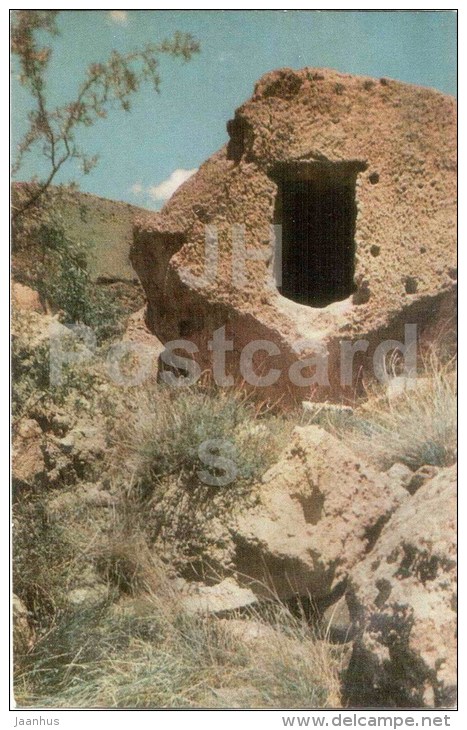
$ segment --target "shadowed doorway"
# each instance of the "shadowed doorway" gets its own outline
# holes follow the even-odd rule
[[[354,240],[356,215],[355,190],[357,174],[365,165],[358,163],[294,163],[278,165],[271,175],[278,185],[274,224],[282,225],[282,281],[279,289],[282,295],[296,302],[315,307],[322,307],[350,296],[354,290],[355,244]]]

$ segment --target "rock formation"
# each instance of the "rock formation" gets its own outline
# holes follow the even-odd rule
[[[371,550],[382,528],[398,505],[408,498],[407,491],[357,458],[340,440],[316,426],[296,427],[291,443],[277,463],[264,475],[259,505],[239,516],[233,537],[237,547],[235,566],[240,575],[248,576],[251,586],[259,595],[286,598],[301,595],[316,600],[331,599],[343,587],[351,569]]]
[[[454,99],[433,90],[389,80],[357,77],[322,69],[305,68],[299,71],[284,69],[268,73],[257,83],[252,98],[240,107],[228,125],[230,142],[206,162],[174,195],[161,212],[136,220],[131,259],[148,297],[147,323],[162,343],[182,339],[195,343],[202,371],[213,366],[208,345],[215,330],[223,326],[234,345],[226,358],[231,374],[239,376],[240,353],[251,340],[266,340],[276,346],[272,354],[256,353],[253,362],[257,372],[279,366],[281,376],[261,392],[272,399],[339,398],[367,371],[372,371],[372,354],[382,339],[404,340],[404,324],[416,323],[419,336],[432,337],[439,317],[452,316],[456,275],[456,140]],[[328,381],[315,388],[292,383],[287,368],[319,350],[329,357]],[[357,352],[350,382],[340,375],[340,340],[357,341],[363,337],[369,342],[367,353]],[[271,241],[271,225],[282,226],[281,262]],[[283,275],[280,285],[271,284],[271,269]],[[313,363],[308,363],[303,373],[314,373]]]
[[[346,681],[347,700],[353,706],[420,706],[453,707],[456,699],[456,476],[455,466],[441,471],[398,509],[384,528],[374,549],[352,572],[350,588],[347,595],[351,616],[362,632],[355,642]]]

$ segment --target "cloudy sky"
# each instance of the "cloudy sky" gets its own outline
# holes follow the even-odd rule
[[[162,85],[159,96],[147,88],[140,90],[129,115],[117,110],[82,135],[81,139],[88,152],[100,155],[100,164],[86,177],[69,168],[62,179],[76,178],[83,191],[156,209],[192,174],[205,159],[227,141],[226,124],[238,106],[251,95],[255,81],[265,72],[280,67],[326,66],[345,72],[381,77],[385,76],[432,87],[453,95],[456,90],[456,14],[451,12],[213,11],[63,11],[58,17],[60,36],[52,40],[54,52],[48,79],[51,100],[60,103],[73,100],[87,64],[105,59],[114,48],[124,52],[171,35],[176,30],[192,33],[201,43],[201,53],[187,64],[163,58],[161,64]],[[12,74],[13,145],[24,132],[29,99]],[[31,155],[17,178],[26,179],[43,172],[40,155]]]

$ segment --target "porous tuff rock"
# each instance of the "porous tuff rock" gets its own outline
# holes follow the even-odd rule
[[[280,459],[263,477],[258,506],[240,514],[232,537],[236,545],[235,564],[238,576],[260,596],[276,595],[285,599],[300,595],[319,601],[330,600],[340,595],[350,571],[373,546],[382,528],[398,505],[409,498],[406,490],[356,457],[344,444],[327,432],[315,426],[295,428],[290,445]]]
[[[235,343],[226,360],[233,375],[238,375],[240,352],[252,340],[266,339],[278,346],[281,355],[256,360],[256,368],[281,365],[282,374],[278,381],[262,391],[262,395],[300,400],[308,396],[303,387],[290,384],[287,367],[298,358],[292,344],[304,339],[322,344],[329,355],[329,385],[323,384],[315,396],[322,400],[343,395],[339,372],[339,340],[369,339],[367,355],[357,355],[354,376],[372,370],[372,352],[382,339],[404,339],[404,323],[417,323],[420,335],[433,333],[440,317],[444,321],[453,314],[456,273],[456,139],[454,99],[434,90],[385,79],[362,78],[324,69],[305,68],[299,71],[283,69],[266,74],[256,85],[252,98],[240,107],[228,125],[230,142],[214,155],[173,196],[160,213],[138,218],[135,225],[131,259],[148,297],[147,324],[163,343],[181,338],[192,340],[200,350],[197,356],[203,371],[213,366],[208,344],[214,330],[225,325],[227,336]],[[299,178],[330,179],[344,170],[355,181],[354,292],[342,301],[336,301],[321,309],[288,300],[267,283],[270,227],[278,217],[278,178],[285,170]],[[232,225],[244,226],[245,244],[259,259],[247,261],[244,282],[232,277]],[[206,224],[215,227],[218,243],[218,274],[213,281],[204,282]],[[308,346],[300,355],[306,357],[317,348]]]
[[[372,552],[352,571],[347,599],[354,624],[360,627],[360,637],[356,640],[346,679],[346,700],[350,705],[367,707],[374,706],[454,706],[456,692],[456,470],[452,467],[441,471],[401,505],[384,528]]]

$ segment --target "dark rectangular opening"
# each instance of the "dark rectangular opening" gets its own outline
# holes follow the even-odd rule
[[[354,292],[355,234],[356,208],[355,196],[356,176],[362,168],[362,163],[294,163],[280,166],[273,175],[278,185],[278,192],[274,223],[282,225],[282,281],[279,290],[282,295],[296,302],[315,307],[324,307],[331,303],[345,299]]]

